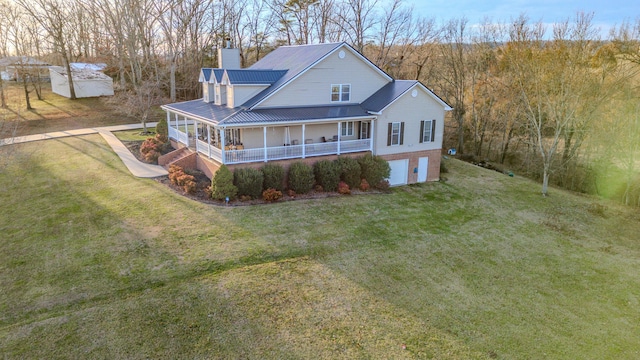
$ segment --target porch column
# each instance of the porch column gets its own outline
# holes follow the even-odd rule
[[[370,150],[373,154],[374,144],[374,135],[372,134],[375,134],[374,129],[374,127],[375,119],[372,119],[370,125],[369,137],[370,141]]]
[[[221,157],[222,157],[221,161],[224,165],[226,163],[225,154],[225,129],[223,128],[222,127],[220,132],[221,142]]]
[[[175,128],[178,132],[179,130],[179,118],[177,113],[173,114],[175,115],[175,124],[176,126]]]
[[[264,153],[264,162],[267,162],[268,158],[267,141],[267,128],[265,125],[263,128],[263,135]]]
[[[194,121],[194,128],[195,128],[194,132],[196,148],[196,152],[197,152],[198,144],[197,142],[199,138],[199,134],[198,131],[199,125],[197,121]]]
[[[306,154],[306,150],[305,131],[305,124],[302,124],[302,158],[304,159]]]
[[[208,153],[208,157],[211,158],[211,128],[210,124],[207,124],[207,135]]]
[[[341,122],[338,122],[338,126],[337,143],[337,155],[340,155],[340,150],[341,132]]]

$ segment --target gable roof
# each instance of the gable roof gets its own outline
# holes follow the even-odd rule
[[[446,111],[452,110],[452,108],[443,100],[417,80],[394,80],[383,87],[363,102],[362,107],[370,112],[379,113],[388,107],[400,97],[411,89],[417,86],[421,87],[428,94],[444,107]]]
[[[270,85],[274,83],[284,75],[287,73],[287,70],[265,70],[243,69],[238,69],[236,70],[225,70],[225,75],[223,76],[223,80],[227,80],[231,85],[244,85],[248,84],[263,85]]]
[[[214,81],[218,83],[222,82],[222,77],[224,73],[224,69],[210,68],[202,68],[201,71],[199,78],[199,82],[205,82],[214,83],[213,79]],[[212,78],[211,76],[213,73],[214,77]]]
[[[246,108],[252,109],[259,104],[278,91],[287,84],[303,74],[316,64],[339,49],[343,48],[347,49],[377,71],[379,73],[390,81],[394,80],[369,60],[345,42],[338,43],[316,44],[307,45],[287,46],[281,46],[273,51],[249,68],[257,70],[278,69],[288,70],[286,73],[269,87],[247,101],[242,106]]]

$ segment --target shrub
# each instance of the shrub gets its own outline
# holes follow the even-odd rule
[[[185,173],[183,168],[179,166],[175,165],[171,165],[169,169],[169,175],[170,182],[174,185],[182,187],[185,192],[191,194],[195,193],[197,186],[194,176],[189,174]]]
[[[164,143],[168,141],[168,125],[166,120],[167,119],[163,117],[157,124],[156,127],[156,137]]]
[[[344,195],[349,194],[351,194],[351,191],[349,185],[343,181],[341,181],[338,185],[338,191],[339,193]]]
[[[350,157],[340,156],[336,161],[340,170],[340,180],[345,182],[351,188],[356,188],[360,185],[361,177],[361,169],[360,165],[356,159]]]
[[[218,170],[213,177],[211,186],[212,190],[212,198],[218,200],[224,200],[228,197],[230,200],[234,199],[237,195],[238,191],[237,187],[233,183],[233,173],[223,164]]]
[[[336,191],[338,184],[340,181],[340,169],[337,163],[332,161],[326,160],[322,160],[315,163],[313,167],[315,178],[316,183],[322,186],[325,191]]]
[[[142,144],[140,148],[140,152],[144,159],[148,162],[157,162],[158,157],[168,148],[169,144],[167,138],[162,136],[158,134],[156,137],[146,139]]]
[[[174,164],[171,164],[168,171],[168,176],[172,185],[178,185],[178,183],[177,178],[183,174],[184,174],[183,168]]]
[[[284,169],[282,166],[275,164],[267,164],[261,168],[264,178],[262,187],[264,190],[269,189],[274,189],[280,191],[284,191]]]
[[[288,188],[287,193],[289,197],[294,197],[296,196],[296,192],[294,190],[290,189],[289,190]]]
[[[368,191],[370,188],[370,186],[366,179],[362,179],[360,183],[360,184],[359,188],[363,191]]]
[[[323,192],[324,190],[323,186],[318,184],[317,183],[314,187],[314,191],[317,192]]]
[[[314,175],[312,167],[302,162],[296,162],[291,165],[289,169],[288,184],[289,189],[293,190],[296,194],[304,194],[309,192],[312,188],[314,184]]]
[[[390,167],[387,161],[378,156],[374,156],[370,154],[368,154],[359,158],[358,161],[361,167],[361,177],[367,180],[368,184],[378,184],[390,176]]]
[[[264,177],[262,171],[251,168],[241,168],[234,171],[234,184],[238,190],[238,195],[243,196],[247,196],[253,199],[260,197],[262,193],[263,179]]]
[[[283,195],[281,191],[271,188],[270,188],[263,191],[262,196],[263,200],[268,202],[272,202],[277,201],[282,198]]]
[[[380,190],[385,191],[389,190],[390,186],[390,184],[388,180],[381,180],[376,186],[376,188]]]

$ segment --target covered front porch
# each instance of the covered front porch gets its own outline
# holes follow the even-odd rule
[[[324,120],[272,124],[241,126],[223,126],[173,113],[167,112],[167,120],[170,138],[221,164],[236,164],[261,162],[332,155],[338,155],[373,150],[372,134],[375,121],[372,117],[353,119]]]

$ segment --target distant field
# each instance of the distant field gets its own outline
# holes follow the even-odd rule
[[[209,206],[186,199],[153,180],[133,178],[99,135],[17,145],[11,165],[0,173],[0,235],[0,353],[5,358],[181,358],[276,359],[291,358],[328,359],[344,358],[531,359],[640,359],[640,212],[631,209],[553,189],[549,198],[539,196],[539,183],[506,176],[454,160],[446,160],[448,181],[395,188],[391,194],[344,197],[237,208]]]
[[[43,84],[43,101],[38,100],[35,91],[30,93],[30,99],[33,110],[26,110],[26,103],[23,85],[12,81],[5,83],[5,94],[9,109],[0,109],[0,119],[7,121],[19,120],[18,131],[17,135],[25,135],[81,128],[136,123],[140,120],[133,117],[123,115],[114,111],[114,105],[108,104],[108,97],[71,100],[53,93],[50,84]]]

